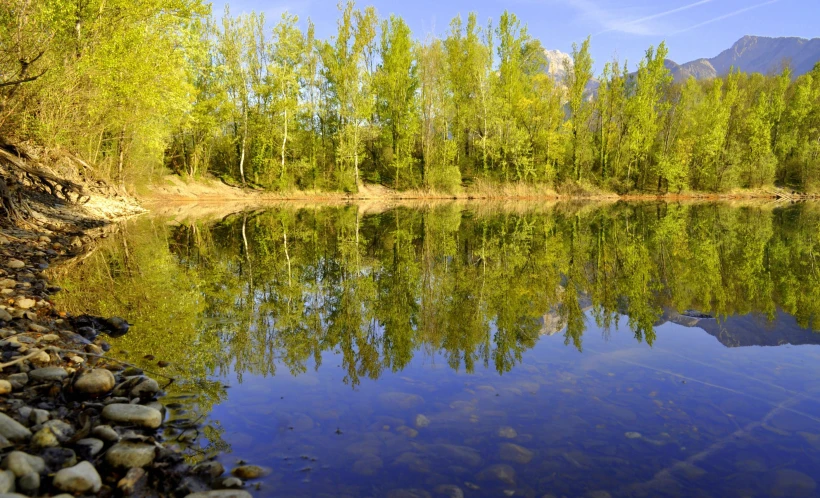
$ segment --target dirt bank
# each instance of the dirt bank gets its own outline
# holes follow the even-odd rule
[[[740,190],[720,193],[702,192],[662,193],[631,193],[622,195],[600,191],[586,191],[582,190],[558,193],[546,187],[514,184],[503,185],[477,184],[458,194],[451,194],[422,190],[396,191],[380,185],[363,185],[355,195],[337,192],[301,191],[278,193],[255,189],[232,186],[211,178],[189,181],[169,174],[140,197],[147,209],[164,213],[196,211],[200,206],[204,212],[223,209],[226,204],[238,209],[285,202],[289,204],[318,203],[326,204],[347,203],[388,205],[408,202],[429,203],[437,201],[472,200],[504,202],[597,201],[659,201],[672,202],[695,201],[736,201],[740,200],[783,201],[787,202],[816,199],[816,196],[806,195],[779,188],[767,188]]]

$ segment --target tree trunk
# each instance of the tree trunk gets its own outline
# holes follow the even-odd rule
[[[284,120],[284,132],[282,144],[281,149],[281,160],[280,181],[284,178],[285,169],[285,165],[286,145],[288,137],[288,113],[285,109]]]
[[[124,186],[123,170],[124,162],[124,152],[125,146],[124,142],[125,138],[125,126],[123,126],[120,131],[120,134],[118,144],[118,160],[117,165],[118,179],[120,186]]]
[[[0,176],[0,204],[6,212],[6,218],[10,220],[18,220],[20,217],[15,203],[11,196],[4,179]]]
[[[243,128],[243,135],[241,145],[240,161],[239,166],[240,174],[243,187],[246,183],[245,178],[244,168],[245,152],[247,136],[247,107],[244,111]]]

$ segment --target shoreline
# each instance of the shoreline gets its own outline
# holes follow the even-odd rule
[[[378,185],[364,184],[358,193],[311,191],[276,192],[231,186],[212,178],[188,180],[172,175],[164,177],[163,184],[151,185],[149,192],[136,195],[142,204],[150,208],[157,205],[178,204],[195,204],[210,205],[224,203],[266,204],[284,202],[345,203],[364,202],[397,202],[412,201],[431,202],[464,201],[519,202],[546,201],[657,201],[674,202],[697,201],[731,201],[742,200],[793,202],[820,200],[820,195],[798,193],[775,187],[724,192],[642,193],[621,194],[599,191],[571,193],[560,193],[543,186],[513,185],[483,185],[474,190],[456,194],[419,190],[397,191]]]
[[[105,354],[111,348],[104,337],[124,335],[130,325],[119,317],[70,316],[56,308],[49,297],[62,289],[49,284],[47,269],[84,256],[84,249],[97,238],[106,237],[106,229],[129,217],[125,215],[89,229],[73,231],[42,227],[24,229],[4,227],[0,232],[0,355],[0,493],[4,496],[70,496],[75,494],[132,495],[250,498],[240,477],[251,479],[265,471],[257,466],[239,466],[229,476],[216,460],[207,460],[193,467],[185,462],[184,454],[171,446],[163,431],[166,410],[160,400],[173,378],[160,373],[147,374],[141,369]]]

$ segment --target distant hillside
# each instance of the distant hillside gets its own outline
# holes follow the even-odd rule
[[[693,76],[698,79],[707,79],[727,74],[732,67],[747,73],[758,72],[764,74],[779,72],[785,62],[790,64],[795,77],[809,72],[820,59],[820,38],[809,39],[794,37],[785,37],[777,38],[753,36],[744,36],[730,48],[710,59],[700,59],[679,65],[669,59],[665,62],[678,82]]]

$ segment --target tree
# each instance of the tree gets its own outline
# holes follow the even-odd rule
[[[285,186],[286,164],[286,155],[291,124],[296,118],[299,107],[300,82],[299,78],[303,71],[302,66],[305,60],[306,43],[301,31],[296,27],[297,17],[285,13],[273,30],[271,61],[268,71],[269,83],[273,88],[274,99],[272,111],[279,115],[281,135],[279,183],[281,188]]]
[[[374,90],[378,100],[377,105],[378,113],[385,129],[392,157],[390,162],[394,173],[394,184],[397,190],[400,186],[400,171],[412,168],[414,164],[413,147],[418,125],[416,108],[418,83],[417,66],[414,56],[414,47],[409,28],[401,18],[393,16],[382,22],[380,47],[381,63],[376,73]]]
[[[570,140],[570,160],[572,167],[572,178],[578,182],[582,179],[582,166],[588,158],[584,157],[587,135],[587,123],[590,113],[590,107],[585,97],[587,86],[592,76],[592,69],[593,61],[589,52],[590,36],[578,48],[577,44],[573,44],[572,61],[564,60],[565,78],[564,82],[568,92],[569,126],[571,135]]]

